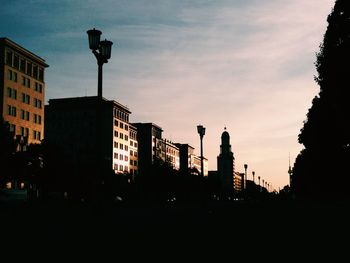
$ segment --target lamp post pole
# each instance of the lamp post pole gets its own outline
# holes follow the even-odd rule
[[[88,36],[89,46],[96,58],[98,66],[98,86],[96,106],[96,133],[97,161],[96,159],[97,165],[96,173],[97,175],[101,172],[102,166],[102,158],[103,160],[102,151],[102,107],[102,69],[104,63],[108,63],[108,59],[110,59],[111,55],[111,48],[113,44],[111,41],[105,40],[100,40],[102,32],[94,28],[87,31]]]
[[[253,181],[254,185],[255,183],[255,171],[252,171]]]
[[[244,164],[245,173],[244,184],[244,188],[246,191],[247,185],[247,171],[248,165],[246,164]]]
[[[201,177],[204,177],[204,173],[203,156],[203,138],[205,134],[205,127],[201,126],[203,125],[198,125],[197,128],[197,130],[200,136],[200,143],[201,165]]]

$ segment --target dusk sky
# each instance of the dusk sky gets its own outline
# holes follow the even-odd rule
[[[110,61],[104,65],[103,96],[128,106],[132,113],[130,117],[131,122],[153,122],[164,129],[163,137],[175,142],[192,144],[199,155],[199,136],[195,127],[200,123],[206,127],[204,139],[204,154],[209,160],[209,170],[217,169],[217,156],[220,150],[220,138],[225,126],[230,134],[236,171],[244,172],[243,164],[248,163],[248,179],[252,179],[251,172],[271,183],[276,190],[288,184],[288,157],[290,152],[292,165],[302,146],[298,144],[297,138],[313,98],[320,90],[314,80],[316,73],[314,63],[327,26],[326,20],[336,0],[224,0],[206,1],[134,0],[12,0],[1,2],[0,15],[0,37],[7,37],[43,58],[50,66],[46,71],[46,101],[55,98],[97,95],[97,68],[96,59],[89,49],[86,31],[95,28],[102,31],[102,37],[114,42]]]

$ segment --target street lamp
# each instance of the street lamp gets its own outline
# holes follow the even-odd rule
[[[100,172],[104,173],[102,161],[103,159],[102,148],[102,116],[102,67],[104,63],[108,63],[108,61],[111,57],[111,49],[113,42],[106,40],[100,40],[102,32],[94,28],[87,31],[89,44],[89,48],[91,49],[97,60],[98,68],[98,87],[96,107],[96,144],[97,152],[96,150],[97,162],[96,173],[97,177]],[[104,179],[102,179],[102,184],[104,183]]]
[[[94,28],[94,29],[89,30],[87,31],[89,43],[89,48],[91,49],[97,60],[98,68],[98,99],[101,100],[102,98],[102,67],[104,63],[108,63],[108,59],[112,58],[111,57],[111,48],[113,44],[111,41],[106,40],[100,41],[100,38],[102,33],[101,31]]]
[[[247,184],[246,186],[247,182],[247,171],[248,165],[246,164],[244,164],[245,173],[244,184],[244,189],[248,188],[247,187]]]
[[[203,157],[203,137],[205,134],[205,127],[201,126],[203,125],[198,125],[197,128],[198,133],[200,136],[200,144],[201,160],[201,177],[205,176],[204,175]]]
[[[252,171],[253,181],[254,185],[255,183],[255,171]]]
[[[260,176],[258,176],[259,187],[260,193],[261,191],[260,178]]]

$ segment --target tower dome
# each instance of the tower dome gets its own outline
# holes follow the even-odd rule
[[[227,153],[231,152],[230,137],[229,133],[226,130],[226,126],[225,129],[221,136],[221,153]]]

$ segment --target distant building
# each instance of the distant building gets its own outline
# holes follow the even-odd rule
[[[218,175],[220,179],[221,190],[223,194],[230,195],[234,194],[234,156],[232,150],[231,152],[230,138],[229,133],[225,130],[222,134],[221,138],[220,155],[217,157]]]
[[[237,194],[241,193],[243,191],[243,187],[244,173],[236,172],[234,172],[234,179],[233,177],[234,185],[234,193]]]
[[[143,175],[147,174],[151,171],[151,167],[155,160],[162,160],[164,157],[162,147],[163,147],[162,134],[162,128],[157,125],[153,123],[133,123],[132,125],[136,127],[137,129],[138,153],[138,166],[139,174]]]
[[[179,148],[180,154],[180,171],[186,174],[186,173],[190,173],[194,171],[194,169],[198,171],[200,174],[201,168],[201,163],[200,156],[195,155],[194,152],[194,147],[188,144],[184,144],[176,143],[175,145]],[[204,171],[204,176],[208,176],[208,159],[204,157],[203,159]]]
[[[72,162],[77,165],[88,165],[92,164],[96,161],[99,143],[103,162],[103,168],[112,170],[116,173],[128,173],[131,167],[135,170],[134,163],[130,167],[130,154],[129,150],[133,148],[133,157],[135,150],[135,141],[137,143],[134,137],[130,139],[129,119],[130,111],[127,107],[115,101],[103,99],[102,104],[101,138],[97,138],[97,96],[90,97],[82,97],[55,99],[49,100],[49,105],[45,106],[46,121],[45,124],[45,137],[48,142],[57,145]],[[132,140],[134,146],[129,146]]]
[[[169,163],[172,168],[176,170],[179,170],[180,168],[180,155],[179,148],[169,140],[163,139],[162,142],[163,142],[163,146],[162,150],[163,154],[162,158],[165,162]]]
[[[138,149],[137,132],[137,128],[129,124],[129,137],[130,145],[129,143],[130,155],[130,164],[129,171],[133,178],[137,175],[138,171]]]
[[[44,137],[44,111],[45,89],[45,68],[48,67],[45,60],[7,38],[0,38],[0,73],[2,77],[0,79],[0,115],[10,125],[10,129],[16,137],[18,143],[23,146],[33,143],[39,143]]]

